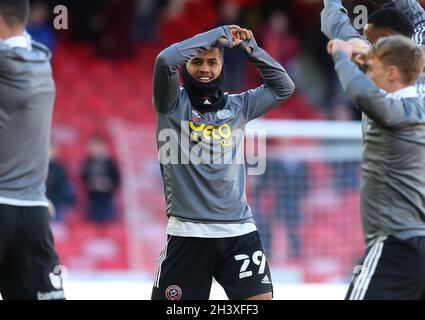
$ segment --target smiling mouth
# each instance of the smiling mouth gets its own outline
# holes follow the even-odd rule
[[[212,77],[203,76],[196,78],[199,80],[197,81],[204,82],[210,82],[212,79]]]

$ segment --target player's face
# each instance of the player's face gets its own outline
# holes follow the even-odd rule
[[[393,34],[387,30],[377,27],[376,27],[372,24],[367,24],[365,27],[363,34],[369,41],[372,45],[376,43],[381,37],[389,36]]]
[[[364,36],[373,44],[377,42],[381,35],[378,31],[379,31],[378,29],[373,26],[373,24],[367,24],[364,30]]]
[[[192,58],[186,65],[186,67],[190,75],[192,75],[196,79],[201,82],[207,83],[212,81],[219,77],[222,70],[222,62],[219,50],[215,48],[208,51],[201,52],[200,54]]]
[[[378,58],[374,57],[367,60],[367,74],[368,78],[372,80],[378,88],[385,89],[388,93],[390,90],[390,85],[388,69],[383,64]]]

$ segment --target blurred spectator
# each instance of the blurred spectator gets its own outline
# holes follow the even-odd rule
[[[223,90],[231,92],[237,92],[244,89],[247,64],[247,59],[245,54],[238,48],[234,48],[225,50],[224,55],[225,75],[225,79],[223,85]],[[236,0],[223,0],[220,5],[220,21],[218,25],[231,25],[235,24],[246,28],[241,20],[240,13],[240,6]]]
[[[340,197],[347,193],[350,193],[354,191],[358,191],[360,186],[360,165],[359,160],[349,160],[345,161],[338,161],[331,164],[332,168],[334,184],[335,190],[339,191]],[[353,106],[346,104],[338,104],[333,107],[333,119],[339,121],[352,121],[356,116],[358,109]],[[341,152],[347,155],[347,150],[342,149]],[[345,147],[349,146],[350,142],[344,142]],[[351,147],[355,150],[355,146]]]
[[[165,7],[164,14],[164,18],[168,20],[169,19],[171,20],[176,18],[184,14],[187,8],[186,7],[188,0],[170,0],[172,1],[168,1]]]
[[[114,196],[117,190],[120,181],[120,177],[118,169],[115,163],[111,157],[105,140],[99,136],[93,136],[89,143],[89,153],[82,170],[81,176],[88,195],[88,216],[89,220],[102,224],[116,220],[117,216],[117,210],[114,201]]]
[[[275,11],[271,13],[262,33],[262,45],[265,50],[281,64],[285,67],[289,74],[293,75],[296,70],[295,65],[297,57],[299,53],[299,45],[297,37],[289,31],[289,20],[285,12],[281,11]]]
[[[64,3],[69,6],[70,22],[70,29],[72,33],[72,39],[78,41],[90,41],[95,43],[97,54],[103,57],[113,58],[118,59],[132,57],[135,49],[132,34],[132,18],[134,14],[134,0],[106,0],[102,1],[92,0],[68,0]]]
[[[308,162],[309,178],[309,192],[303,200],[303,210],[305,210],[305,214],[311,219],[319,219],[319,217],[329,217],[340,209],[342,201],[341,197],[339,197],[339,192],[336,188],[337,185],[334,180],[336,177],[333,171],[333,166],[331,162],[327,162],[320,160],[316,160]]]
[[[131,17],[133,16],[133,0],[128,0],[124,1],[118,0],[109,0],[105,6],[102,13],[104,24],[104,29],[97,43],[97,52],[100,56],[117,59],[124,58],[128,58],[133,56],[135,52],[135,44],[132,35],[132,21]]]
[[[58,146],[52,145],[50,151],[50,158],[48,172],[48,176],[46,182],[46,193],[47,197],[53,204],[55,208],[55,215],[54,220],[58,222],[62,221],[68,209],[75,205],[75,192],[74,188],[70,182],[64,166],[61,161]]]
[[[69,8],[70,20],[70,30],[72,34],[72,39],[76,41],[96,41],[100,36],[106,27],[106,23],[104,18],[102,15],[102,11],[105,6],[106,1],[88,0],[67,0],[63,3]]]
[[[283,1],[269,0],[258,0],[256,6],[263,11],[263,15],[268,16],[271,12],[278,11],[291,12],[293,11],[294,3],[298,0],[287,0]]]
[[[296,81],[298,91],[303,93],[313,104],[321,107],[326,118],[333,118],[333,106],[341,101],[342,94],[341,87],[337,80],[332,60],[326,53],[326,47],[328,40],[320,30],[319,23],[303,41],[303,51],[302,58],[299,65],[300,67],[299,77]]]
[[[295,159],[288,159],[285,154],[288,150],[289,146],[285,140],[281,141],[276,141],[270,145],[270,155],[267,161],[267,168],[265,173],[259,177],[256,183],[253,187],[252,196],[252,204],[263,242],[267,254],[274,255],[271,249],[273,232],[272,228],[276,223],[283,222],[286,231],[288,242],[288,247],[287,258],[295,258],[299,257],[300,250],[299,227],[302,219],[301,202],[302,197],[306,195],[308,190],[308,171],[305,164]]]
[[[162,9],[168,4],[168,0],[134,0],[134,13],[135,17],[134,20],[133,31],[134,37],[136,41],[143,41],[151,43],[158,41],[159,37],[158,24],[159,17]]]
[[[360,186],[361,169],[360,160],[356,161],[354,160],[348,161],[336,162],[332,163],[332,167],[334,184],[335,190],[337,190],[340,197],[347,193],[355,192],[359,190]]]
[[[201,33],[216,26],[219,21],[219,6],[212,0],[173,0],[168,2],[161,15],[161,44],[166,45],[191,37],[196,34]]]
[[[54,31],[52,27],[50,14],[48,5],[44,2],[39,0],[31,2],[31,10],[28,24],[27,29],[28,32],[34,40],[41,43],[45,45],[52,51],[56,48],[56,39]]]

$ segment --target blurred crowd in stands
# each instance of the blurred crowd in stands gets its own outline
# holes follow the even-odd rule
[[[146,64],[146,70],[152,70],[153,58],[144,60],[144,50],[155,51],[153,57],[163,48],[172,43],[220,25],[237,24],[253,30],[259,44],[287,69],[297,86],[297,92],[285,108],[278,108],[266,117],[278,118],[357,120],[361,117],[352,103],[345,98],[336,79],[332,64],[325,50],[327,40],[320,31],[320,11],[322,7],[322,0],[287,0],[283,1],[263,0],[63,0],[31,0],[32,8],[28,31],[34,39],[45,44],[55,53],[57,46],[65,44],[68,50],[81,44],[89,44],[92,48],[91,54],[101,59],[109,59],[111,64],[123,60]],[[225,51],[226,80],[224,86],[228,92],[237,92],[257,86],[260,80],[258,73],[247,61],[239,50],[233,49]],[[69,30],[53,30],[53,8],[57,5],[64,5],[68,8],[69,22]],[[376,8],[371,1],[343,1],[350,13],[357,3],[366,4],[371,13]],[[58,99],[67,94],[58,90]]]
[[[100,225],[116,221],[118,217],[117,209],[115,201],[115,194],[120,182],[120,173],[116,163],[112,158],[107,143],[101,135],[91,137],[87,149],[87,153],[80,169],[80,183],[86,195],[87,203],[84,210],[87,220],[94,222]],[[62,222],[69,209],[76,205],[76,186],[70,179],[60,153],[60,146],[53,144],[50,151],[49,173],[46,183],[46,192],[47,196],[52,202],[55,208],[55,215],[52,219],[57,222]]]
[[[123,225],[120,189],[127,174],[117,156],[107,127],[109,117],[120,118],[152,127],[155,123],[155,116],[151,101],[151,76],[155,57],[166,46],[220,25],[235,24],[252,29],[259,44],[284,66],[296,83],[297,92],[285,105],[272,111],[266,118],[350,120],[358,120],[361,116],[352,103],[346,99],[338,83],[332,62],[326,52],[327,38],[320,32],[320,12],[323,6],[323,0],[45,0],[31,0],[32,10],[28,31],[34,39],[47,45],[53,52],[53,68],[57,90],[49,177],[47,183],[48,195],[56,207],[56,222],[66,221],[71,213],[83,213],[84,219],[102,227],[117,239],[119,249],[113,259],[103,261],[103,266],[128,266],[118,263],[116,256],[127,257],[126,231]],[[286,257],[297,259],[306,257],[337,254],[349,265],[361,246],[361,235],[358,211],[358,194],[359,162],[342,162],[338,164],[311,163],[286,161],[277,142],[270,141],[270,150],[276,150],[268,159],[268,169],[264,175],[250,181],[250,198],[266,248],[272,259],[277,257],[282,248],[273,252],[272,247],[286,237]],[[246,60],[237,48],[225,51],[226,80],[224,86],[228,92],[238,92],[258,86],[261,79],[255,68]],[[93,252],[88,249],[84,259],[76,260],[76,244],[97,234],[80,221],[74,226],[71,222],[69,232],[74,243],[64,236],[57,236],[60,253],[66,264],[80,263],[86,265],[88,257],[93,257]],[[53,8],[57,5],[64,5],[69,9],[69,30],[55,30]],[[343,1],[351,14],[356,3],[366,4],[370,13],[376,8],[371,1],[363,0]],[[146,259],[149,268],[154,267],[157,253]],[[332,240],[339,237],[345,241],[336,248]],[[275,232],[281,222],[285,235],[279,237],[280,231]],[[163,208],[158,207],[158,215],[165,216]],[[148,255],[151,249],[147,244],[145,249]],[[114,229],[109,229],[109,222],[114,223]],[[63,258],[68,254],[74,262]],[[323,202],[323,216],[319,210]],[[350,206],[350,213],[342,212]],[[348,270],[347,266],[341,266],[341,270]],[[139,181],[148,184],[152,181]]]
[[[252,29],[260,45],[287,69],[297,86],[297,97],[311,118],[321,118],[342,120],[359,119],[359,114],[350,102],[345,99],[336,80],[332,64],[325,50],[327,40],[320,31],[320,11],[322,7],[322,0],[287,0],[283,1],[261,0],[78,0],[32,0],[33,8],[28,32],[36,39],[54,49],[57,41],[89,42],[95,45],[97,56],[115,59],[138,59],[137,50],[146,45],[157,44],[162,47],[220,25],[237,24]],[[258,82],[258,76],[241,56],[239,50],[227,50],[225,58],[227,80],[225,86],[228,91],[235,92],[251,87]],[[53,31],[53,7],[59,4],[66,5],[69,13],[69,30]],[[350,13],[358,2],[367,5],[370,14],[375,8],[372,1],[343,1]]]

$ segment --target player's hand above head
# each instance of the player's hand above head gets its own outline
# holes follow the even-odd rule
[[[327,48],[327,50],[330,55],[334,55],[337,51],[341,51],[346,53],[350,58],[353,56],[354,50],[352,45],[348,42],[343,40],[337,39],[329,41]]]
[[[241,29],[241,27],[237,25],[230,25],[227,27],[229,27],[232,37],[231,41],[232,43],[233,44],[228,47],[232,47],[236,46],[234,44],[235,33],[236,35],[237,30]],[[219,38],[218,41],[220,45],[225,45],[227,41],[228,41],[226,37],[222,36],[224,37]]]
[[[371,47],[370,46],[367,42],[359,38],[353,38],[349,40],[348,41],[348,42],[352,47],[354,51],[355,54],[358,54],[367,56]]]
[[[232,40],[235,44],[235,41],[237,41],[239,45],[242,41],[247,41],[253,38],[253,34],[251,30],[245,28],[241,28],[240,27],[232,29],[231,30],[232,36]],[[241,40],[240,42],[237,40]]]
[[[233,26],[231,27],[232,39],[233,47],[239,46],[249,54],[251,54],[253,50],[253,48],[248,45],[251,39],[255,39],[252,31],[248,29],[239,27],[240,26]]]
[[[361,39],[357,38],[354,38],[347,41],[352,46],[353,50],[352,59],[355,63],[359,65],[363,65],[366,63],[369,52],[371,47],[370,46],[367,42]]]
[[[232,38],[230,48],[235,47],[241,45],[244,41],[248,41],[254,37],[252,31],[248,29],[244,28],[239,27],[241,26],[235,25],[231,25],[229,26]],[[221,45],[226,45],[224,44],[228,41],[225,37],[221,37],[218,41]]]

